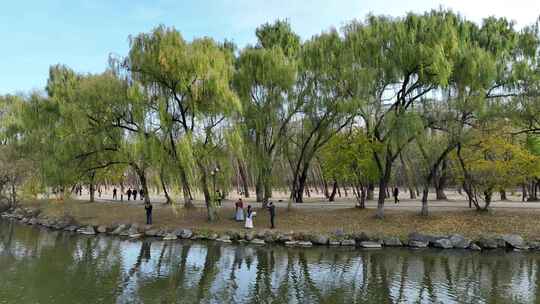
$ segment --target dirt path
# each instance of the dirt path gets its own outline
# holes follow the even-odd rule
[[[436,200],[434,194],[430,195],[429,208],[431,212],[470,210],[465,196],[453,191],[447,191],[448,200]],[[353,208],[356,204],[355,199],[351,197],[347,198],[339,198],[334,202],[329,202],[323,197],[319,197],[306,198],[306,200],[303,204],[293,203],[294,209],[328,209],[332,210],[337,209]],[[509,192],[507,201],[500,201],[496,200],[491,204],[490,208],[494,209],[517,210],[529,210],[540,211],[540,202],[521,202],[521,194],[511,195]],[[420,211],[421,203],[420,199],[413,199],[404,198],[406,195],[401,195],[400,202],[395,205],[393,199],[386,199],[385,206],[385,210]],[[101,197],[96,197],[96,202],[101,202],[116,203],[129,206],[139,206],[144,203],[139,199],[136,201],[124,199],[124,201],[116,200],[112,200],[112,194],[107,193],[103,193]],[[285,195],[279,195],[273,200],[278,208],[286,208],[288,203]],[[222,202],[223,207],[233,207],[236,197],[232,196]],[[160,195],[151,195],[152,202],[157,203],[165,203],[165,198]],[[243,198],[244,202],[255,207],[261,207],[261,203],[256,203],[253,198]],[[366,201],[366,208],[371,209],[377,208],[377,201]],[[73,198],[86,201],[90,199],[87,193],[80,196],[74,196]],[[195,200],[194,204],[199,207],[204,207],[204,202],[200,200]],[[178,197],[173,197],[174,200],[181,205],[182,198]]]

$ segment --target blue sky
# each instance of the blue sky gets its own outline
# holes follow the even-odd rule
[[[540,0],[446,0],[378,0],[374,1],[358,0],[203,0],[196,1],[180,0],[20,0],[14,1],[4,0],[0,9],[0,94],[24,92],[42,89],[46,82],[49,66],[58,63],[66,64],[78,71],[95,73],[105,70],[109,54],[126,55],[128,48],[128,36],[147,31],[160,24],[177,27],[187,39],[202,36],[209,36],[218,40],[229,39],[242,46],[255,41],[254,30],[259,24],[285,18],[291,22],[293,29],[305,39],[330,27],[340,27],[343,23],[355,18],[362,18],[368,13],[392,15],[402,15],[410,11],[420,12],[439,7],[451,8],[476,21],[487,15],[505,16],[514,20],[521,26],[534,22],[540,13]]]

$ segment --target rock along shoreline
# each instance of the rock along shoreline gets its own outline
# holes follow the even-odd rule
[[[272,230],[254,231],[250,230],[241,232],[235,231],[217,233],[212,231],[180,228],[167,230],[155,228],[150,225],[126,224],[117,224],[110,226],[100,225],[96,226],[79,224],[71,217],[54,218],[43,215],[39,209],[17,207],[0,212],[0,217],[17,221],[23,224],[46,227],[53,230],[67,231],[84,235],[92,235],[103,234],[133,239],[151,238],[166,241],[172,241],[184,239],[195,240],[208,240],[226,243],[245,243],[257,245],[276,244],[293,247],[331,246],[354,247],[369,249],[378,249],[390,247],[456,249],[479,251],[498,249],[540,251],[540,241],[526,241],[520,235],[514,234],[482,236],[474,241],[458,234],[446,235],[431,235],[414,232],[410,233],[405,240],[397,237],[371,237],[364,233],[348,234],[340,230],[328,235],[300,233],[291,231],[286,233]]]

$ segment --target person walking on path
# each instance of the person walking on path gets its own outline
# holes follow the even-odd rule
[[[146,217],[146,224],[148,225],[152,225],[152,209],[153,207],[151,203],[149,202],[148,201],[145,205]]]
[[[140,200],[143,200],[144,198],[144,193],[143,189],[140,189],[139,192]]]
[[[399,191],[398,187],[396,187],[393,189],[393,193],[395,205],[396,204],[400,203],[399,202],[398,194],[399,196]]]
[[[254,227],[253,222],[253,218],[256,214],[257,213],[253,211],[250,204],[247,207],[247,211],[245,223],[245,228],[249,229],[253,229]]]
[[[126,193],[128,197],[128,202],[130,200],[132,192],[131,188],[128,188],[127,192]]]
[[[117,200],[117,189],[115,188],[113,188],[113,200]]]
[[[235,204],[235,220],[238,221],[244,221],[243,200],[242,202],[242,200],[240,197],[239,199]]]
[[[271,229],[274,229],[275,227],[275,204],[274,206],[273,202],[269,202],[268,206],[267,204],[268,211],[269,209],[270,217]]]
[[[132,192],[134,202],[137,198],[137,191],[135,188]]]

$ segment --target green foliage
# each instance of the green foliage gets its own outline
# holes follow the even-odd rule
[[[329,179],[347,183],[365,185],[378,179],[380,174],[373,158],[373,153],[381,148],[369,141],[364,134],[363,130],[358,129],[354,129],[349,133],[345,133],[339,134],[332,138],[321,150],[319,155],[324,175]]]

